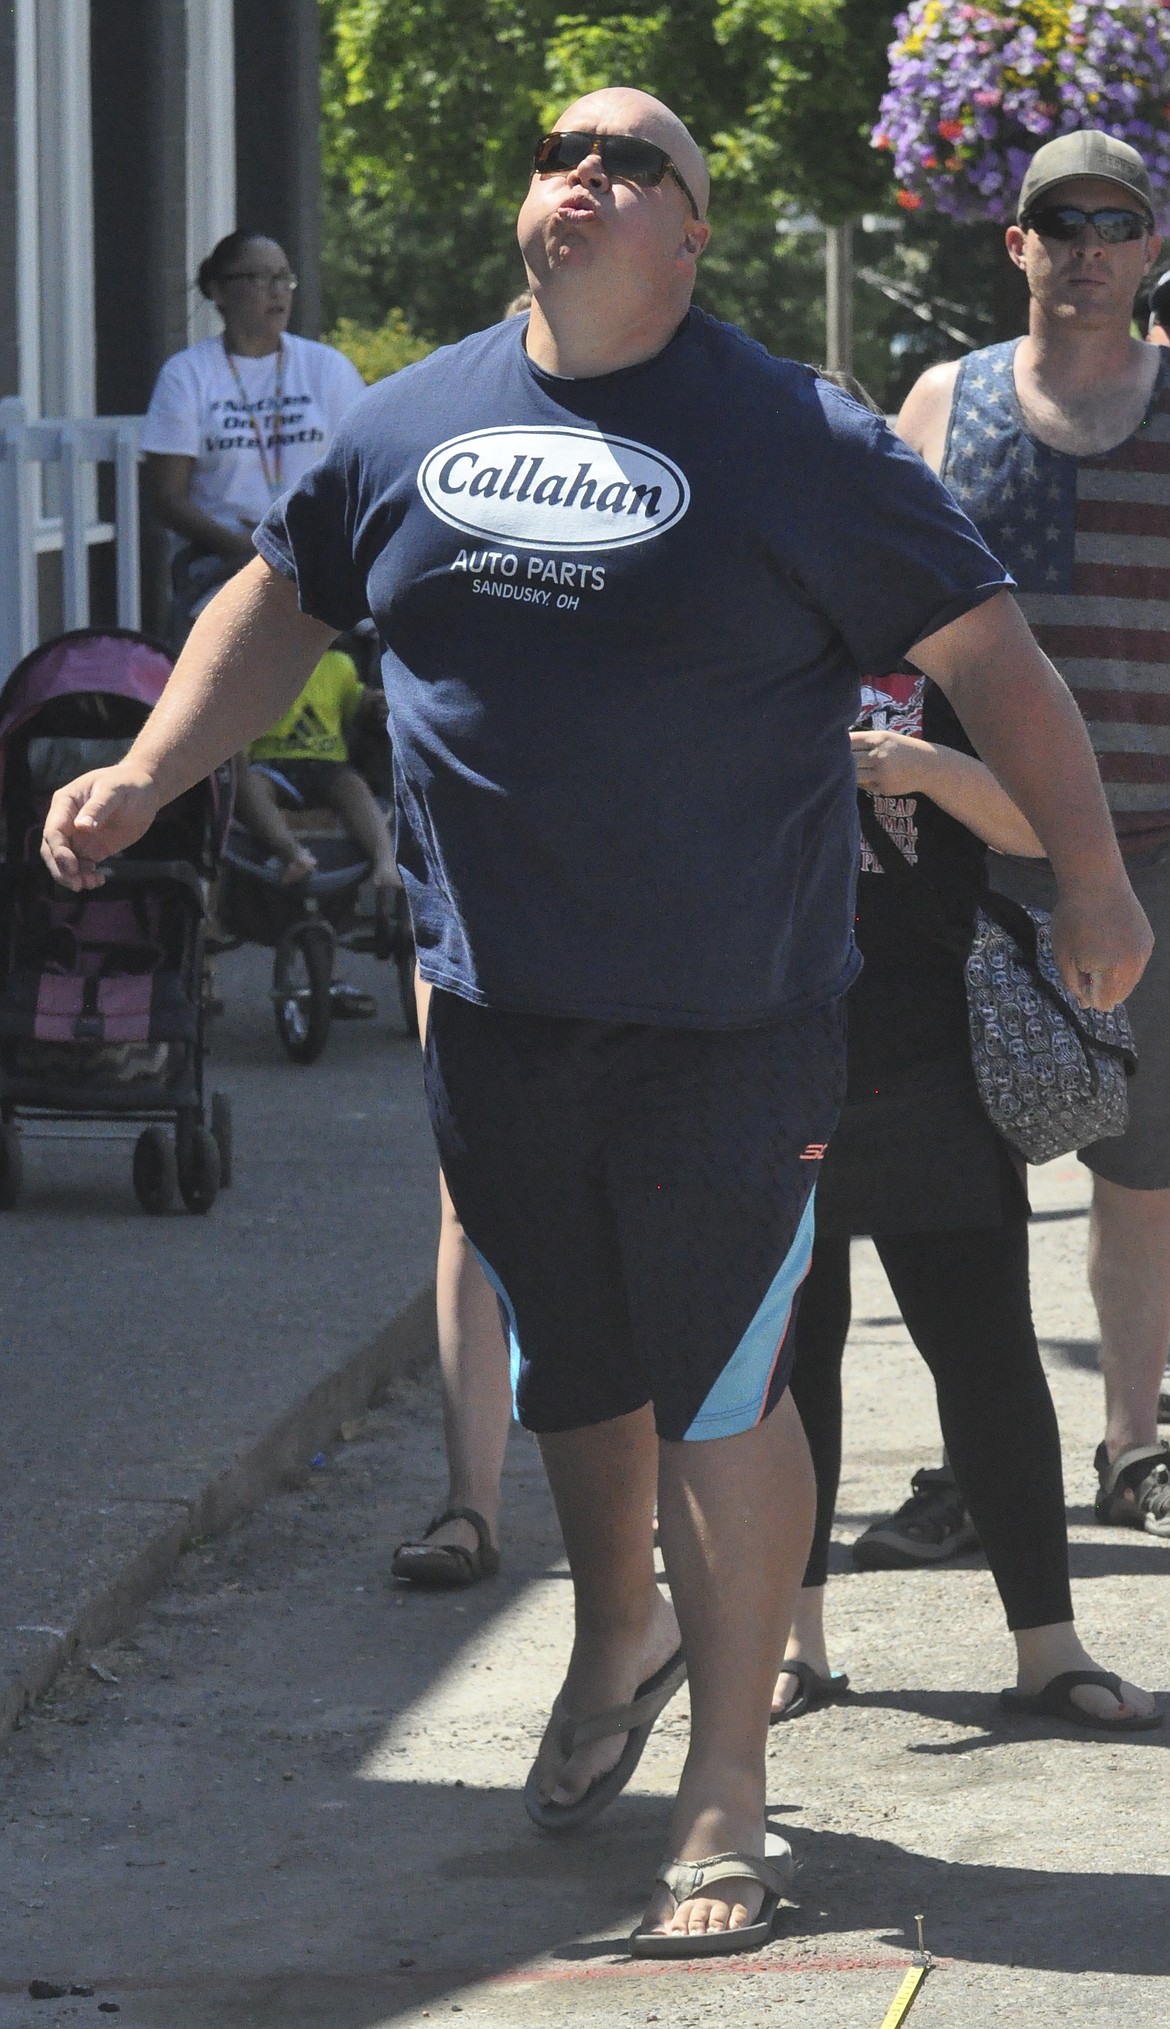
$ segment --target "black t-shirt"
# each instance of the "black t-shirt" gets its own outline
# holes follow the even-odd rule
[[[702,1027],[757,1024],[842,994],[857,969],[849,931],[857,829],[848,728],[856,713],[860,671],[896,667],[923,638],[1011,583],[933,473],[877,418],[807,368],[772,357],[738,331],[694,310],[659,355],[621,372],[575,380],[544,373],[526,354],[524,319],[512,319],[391,376],[356,403],[323,460],[272,511],[255,538],[266,560],[296,581],[301,608],[340,629],[371,613],[380,633],[396,775],[397,847],[425,979],[477,1003],[541,1014]]]
[[[970,1050],[962,963],[924,930],[900,881],[885,872],[862,839],[854,935],[866,963],[849,997],[849,1100],[862,1102],[917,1064]],[[969,939],[976,907],[988,884],[986,847],[973,833],[924,795],[873,798],[875,815],[910,863],[929,881],[944,909],[948,930]],[[973,755],[972,745],[944,693],[919,674],[905,674],[866,680],[857,730],[888,729]]]

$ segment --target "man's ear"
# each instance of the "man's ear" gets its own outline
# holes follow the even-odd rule
[[[1024,249],[1026,236],[1022,228],[1017,223],[1007,226],[1005,237],[1005,244],[1010,258],[1018,268],[1024,269]]]
[[[697,261],[708,243],[711,229],[707,221],[689,220],[684,234],[683,249],[687,256]]]

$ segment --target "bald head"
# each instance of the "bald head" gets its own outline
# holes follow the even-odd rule
[[[696,200],[704,217],[709,203],[710,179],[702,153],[681,119],[661,101],[644,91],[627,87],[608,87],[586,95],[567,107],[554,124],[558,130],[637,135],[658,145],[673,160]]]

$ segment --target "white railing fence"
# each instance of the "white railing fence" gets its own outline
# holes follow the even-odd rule
[[[114,543],[117,617],[119,626],[138,628],[141,623],[138,472],[140,416],[30,420],[20,398],[0,399],[0,685],[19,661],[43,638],[38,587],[38,555],[61,552],[63,627],[85,627],[90,622],[89,551],[94,545]],[[115,512],[113,522],[96,519],[96,467],[111,463],[115,474]]]

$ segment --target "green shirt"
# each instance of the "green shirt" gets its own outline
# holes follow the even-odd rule
[[[349,757],[344,733],[364,695],[353,659],[337,649],[327,651],[314,668],[301,694],[283,717],[249,748],[251,760],[310,759],[345,763]]]

